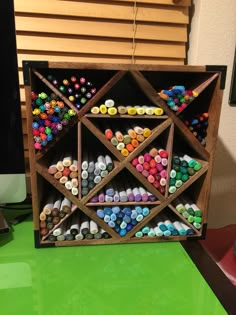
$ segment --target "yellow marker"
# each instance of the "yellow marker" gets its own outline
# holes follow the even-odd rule
[[[100,105],[99,109],[102,114],[106,114],[107,112],[107,106],[106,108],[105,104],[101,104],[103,105]]]
[[[192,93],[193,97],[197,97],[199,95],[197,91],[192,91]]]
[[[149,128],[144,128],[143,132],[143,136],[146,138],[150,136],[152,132]]]
[[[69,100],[72,102],[76,101],[75,100],[75,98],[72,94],[70,97],[69,95]]]
[[[57,103],[56,100],[51,100],[50,103],[51,106],[54,107],[58,104]]]
[[[133,115],[131,116],[136,115],[137,111],[136,108],[132,107],[128,108],[128,115]]]
[[[109,108],[108,109],[108,114],[112,116],[117,114],[117,108],[115,107],[111,107]]]
[[[129,151],[125,148],[121,150],[121,154],[126,157],[129,155]]]
[[[162,108],[155,108],[154,110],[154,114],[157,116],[159,116],[163,115],[164,112]]]
[[[100,112],[99,107],[95,106],[91,108],[91,113],[94,114],[98,114]]]
[[[40,114],[40,110],[37,108],[35,108],[32,113],[34,114],[32,115],[39,115]]]
[[[145,109],[141,107],[140,107],[135,110],[137,110],[137,114],[140,115],[144,115],[145,113]]]
[[[146,108],[146,114],[149,115],[153,115],[154,113],[154,112],[153,108],[149,107],[150,108]]]

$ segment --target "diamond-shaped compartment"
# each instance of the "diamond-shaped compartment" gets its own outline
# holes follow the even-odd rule
[[[139,204],[139,205],[143,204],[148,205],[155,204],[160,204],[160,201],[157,200],[157,197],[147,190],[142,183],[141,183],[131,174],[127,170],[123,170],[117,175],[106,185],[93,196],[92,197],[87,204],[87,206],[95,206],[97,205],[112,206],[116,204],[123,205],[128,205]]]
[[[182,135],[182,132],[176,127],[175,127],[173,143],[173,150],[171,160],[171,167],[169,175],[169,186],[168,191],[170,195],[175,193],[179,189],[181,189],[181,193],[183,191],[207,171],[208,167],[208,162],[204,160],[201,156],[195,149],[192,145],[190,140]]]
[[[169,155],[171,152],[171,136],[173,128],[174,127],[170,126],[164,130],[154,141],[135,157],[132,159],[131,163],[133,167],[132,173],[147,187],[153,192],[157,192],[158,196],[162,195],[164,196],[166,192],[166,188],[168,181],[168,175],[169,167],[168,169],[169,159]]]
[[[156,216],[148,223],[144,225],[141,229],[136,232],[133,238],[153,238],[157,237],[161,239],[164,238],[193,236],[197,235],[195,230],[189,223],[182,219],[178,216],[168,207],[166,207]]]

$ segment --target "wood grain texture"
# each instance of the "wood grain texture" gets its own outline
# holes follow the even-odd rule
[[[26,87],[26,110],[22,107],[22,112],[27,119],[28,123],[25,135],[25,142],[28,137],[32,185],[35,229],[39,229],[39,210],[43,200],[43,192],[41,188],[45,181],[73,202],[77,207],[111,235],[112,239],[55,242],[55,246],[69,246],[82,245],[130,243],[184,240],[201,236],[202,230],[195,229],[172,205],[173,200],[187,190],[190,186],[196,197],[194,201],[203,212],[203,223],[207,223],[207,211],[216,142],[222,96],[222,90],[220,90],[220,77],[218,73],[209,73],[208,79],[202,75],[205,67],[163,66],[140,65],[73,63],[61,63],[49,62],[49,68],[57,67],[63,69],[92,69],[96,72],[98,70],[117,70],[116,74],[105,83],[92,100],[80,110],[74,122],[78,124],[77,138],[78,146],[78,160],[81,164],[82,139],[81,126],[88,129],[118,160],[114,162],[115,168],[83,198],[73,196],[70,192],[47,172],[48,153],[57,142],[59,148],[60,138],[44,151],[36,154],[34,149],[31,129],[32,121],[30,87]],[[112,88],[120,81],[128,70],[131,74],[138,86],[153,103],[163,108],[168,118],[163,120],[158,116],[151,135],[126,158],[121,155],[104,136],[95,123],[96,116],[88,114],[89,110]],[[143,76],[140,72],[141,69],[147,71],[152,71],[181,72],[191,72],[200,74],[201,82],[190,82],[204,92],[214,83],[213,95],[209,101],[209,122],[208,143],[206,149],[192,141],[193,135],[184,130],[182,121],[168,108],[152,86]],[[172,155],[174,137],[177,129],[181,129],[178,133],[178,137],[182,137],[183,141],[187,141],[202,158],[197,160],[202,164],[202,168],[197,172],[173,194],[161,195],[154,186],[147,181],[130,163],[132,159],[142,152],[146,147],[165,132],[166,145],[164,148],[168,151],[170,162]],[[96,214],[95,207],[117,204],[121,206],[121,203],[90,203],[89,200],[101,189],[112,180],[124,169],[128,171],[148,190],[158,198],[157,202],[137,203],[150,206],[150,214],[141,221],[122,238],[101,219]],[[133,235],[147,224],[168,206],[172,212],[195,231],[195,235],[191,237],[149,237],[137,238]],[[113,120],[104,116],[104,122]],[[147,119],[145,122],[152,121],[152,127],[155,120]],[[101,114],[97,119],[101,123],[102,119]],[[171,164],[169,163],[167,170],[169,174]],[[131,202],[123,205],[136,205]],[[41,244],[47,244],[46,240]],[[190,105],[194,107],[194,102]]]

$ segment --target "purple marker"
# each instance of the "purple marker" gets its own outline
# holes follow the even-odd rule
[[[115,189],[115,192],[113,197],[113,201],[115,202],[119,202],[120,200],[119,193],[117,189]]]
[[[97,195],[96,195],[92,197],[90,201],[92,203],[97,203],[98,201],[99,200]]]
[[[102,203],[105,201],[105,196],[103,192],[100,192],[98,196],[98,200],[101,204]]]
[[[142,197],[140,193],[139,188],[135,187],[133,190],[134,197],[136,202],[138,202],[142,200]]]
[[[148,196],[148,201],[152,202],[156,201],[156,197],[154,195],[149,192],[147,192]]]
[[[126,192],[128,199],[129,202],[133,202],[135,198],[134,199],[134,195],[133,192],[131,188],[127,188],[126,191]]]
[[[105,190],[105,194],[111,197],[113,197],[114,193],[114,190],[112,186],[110,186]]]
[[[142,197],[142,201],[146,202],[147,200],[148,202],[148,195],[146,191],[143,187],[139,187],[139,190]]]

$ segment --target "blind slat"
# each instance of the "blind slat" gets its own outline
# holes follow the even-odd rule
[[[133,54],[132,43],[119,40],[114,41],[104,40],[75,39],[61,38],[41,36],[31,36],[17,35],[17,47],[18,49],[46,51],[57,52],[64,52],[71,53],[75,52],[113,55],[117,55],[132,56]],[[185,58],[185,43],[180,43],[176,44],[172,43],[147,42],[136,41],[136,46],[134,56],[164,57],[168,57]]]
[[[106,4],[93,3],[89,5],[85,2],[63,1],[57,1],[53,0],[47,1],[43,0],[39,1],[33,1],[17,0],[15,3],[15,13],[51,14],[49,15],[70,16],[110,19],[128,20],[133,21],[134,17],[134,12],[133,5],[116,4],[112,3]],[[138,6],[136,18],[137,21],[162,22],[169,23],[177,23],[188,24],[188,7],[171,7],[160,5],[151,5],[139,4]]]
[[[65,35],[70,35],[95,36],[121,38],[133,38],[134,34],[133,27],[133,23],[105,21],[93,21],[59,19],[43,17],[38,17],[16,16],[15,20],[16,24],[16,32],[29,30],[32,32],[38,32],[51,33]],[[136,39],[177,41],[186,42],[187,40],[187,25],[165,25],[167,24],[151,25],[137,24],[135,34]]]
[[[172,0],[136,0],[137,3],[155,4],[171,5],[176,6],[190,6],[191,4],[191,0],[184,0],[176,1],[176,3]],[[113,1],[124,2],[129,2],[134,3],[134,0],[115,0]],[[109,0],[112,1],[114,0]]]

